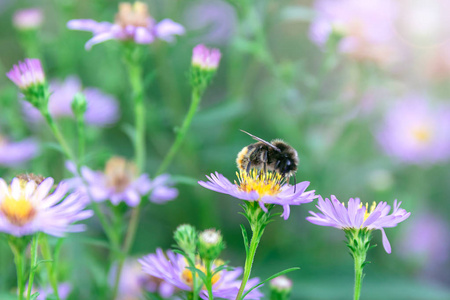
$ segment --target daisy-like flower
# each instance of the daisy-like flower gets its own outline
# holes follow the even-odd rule
[[[117,122],[119,118],[119,102],[112,96],[104,93],[100,90],[96,88],[90,87],[83,88],[80,79],[76,76],[68,76],[63,82],[56,80],[52,80],[49,85],[49,89],[51,93],[48,103],[48,108],[50,115],[54,118],[73,117],[73,112],[71,104],[76,94],[82,92],[86,98],[87,104],[87,109],[84,116],[86,123],[95,126],[106,126],[111,125]],[[43,120],[42,114],[34,107],[27,102],[23,102],[23,112],[27,121],[35,123]]]
[[[310,29],[310,37],[312,41],[320,46],[324,46],[333,33],[337,33],[343,37],[339,45],[339,50],[357,59],[374,61],[383,64],[388,63],[398,56],[398,40],[395,26],[398,16],[398,10],[396,1],[392,0],[367,0],[363,1],[355,0],[316,0],[314,6],[316,14]]]
[[[161,249],[157,249],[156,254],[150,254],[138,260],[141,264],[144,272],[150,275],[161,279],[169,283],[182,290],[189,291],[193,291],[193,274],[188,268],[189,266],[185,258],[181,254],[176,254],[169,250],[165,254]],[[225,270],[217,272],[212,279],[212,292],[214,297],[228,299],[235,299],[237,295],[241,281],[237,280],[242,272],[242,268],[237,268],[231,271]],[[246,299],[259,299],[263,296],[257,289],[253,289],[246,297]],[[257,284],[259,280],[256,278],[249,280],[246,286],[246,290]],[[199,295],[203,299],[208,299],[207,292],[203,286]],[[196,268],[205,271],[205,265],[201,262],[197,262]],[[218,267],[224,263],[216,260],[213,265],[213,269]]]
[[[19,30],[30,30],[39,28],[42,24],[44,18],[42,10],[38,8],[28,8],[30,9],[25,9],[16,11],[14,14],[13,19],[13,26]]]
[[[207,48],[204,44],[200,44],[193,48],[192,65],[199,68],[207,70],[214,70],[218,68],[221,57],[221,53],[219,49],[212,48],[212,49]]]
[[[447,106],[436,107],[432,107],[426,97],[418,95],[411,95],[403,99],[387,112],[384,122],[379,128],[377,137],[380,144],[384,151],[389,155],[405,163],[421,165],[441,162],[446,161],[450,158],[450,110]]]
[[[290,205],[298,205],[311,202],[316,198],[315,191],[305,191],[310,183],[306,181],[299,183],[295,186],[290,186],[279,173],[273,172],[259,173],[256,169],[252,169],[249,173],[241,170],[237,175],[238,181],[233,184],[221,174],[217,173],[207,176],[208,182],[199,181],[198,183],[205,188],[221,193],[230,195],[236,198],[252,202],[257,201],[263,211],[268,212],[266,205],[271,205],[275,204],[283,206],[284,211],[282,216],[286,221],[290,214]]]
[[[67,23],[68,29],[87,31],[93,32],[94,36],[84,45],[87,50],[91,49],[93,45],[109,40],[114,39],[124,41],[131,40],[138,44],[148,44],[152,43],[157,39],[165,40],[169,42],[173,41],[175,35],[182,35],[185,31],[183,26],[169,19],[165,19],[158,23],[152,18],[148,12],[148,8],[146,4],[142,2],[135,2],[133,5],[130,3],[123,2],[119,4],[119,11],[116,15],[114,24],[107,22],[98,22],[88,19],[82,19],[72,20]]]
[[[34,139],[30,138],[24,139],[20,141],[15,142],[11,141],[7,138],[0,135],[0,165],[11,167],[11,166],[15,166],[30,160],[35,157],[38,153],[39,149],[38,144]]]
[[[49,194],[54,182],[53,178],[47,178],[43,180],[41,177],[29,176],[21,176],[18,178],[14,178],[9,186],[1,177],[0,180],[0,231],[12,235],[19,237],[32,234],[36,232],[43,232],[50,235],[61,237],[67,232],[76,232],[84,230],[84,226],[80,224],[73,225],[72,223],[89,218],[93,215],[93,211],[84,210],[85,206],[82,197],[79,193],[71,193],[66,197],[68,190],[68,186],[63,182],[60,183],[53,193]]]
[[[6,74],[8,78],[12,81],[23,91],[28,89],[34,86],[39,86],[45,84],[45,75],[41,63],[39,59],[31,59],[27,58],[22,62],[18,62],[18,65],[14,65],[12,69]]]
[[[334,196],[331,196],[331,200],[327,198],[324,200],[320,196],[317,207],[322,213],[317,213],[310,211],[311,216],[305,218],[311,223],[322,226],[328,226],[346,230],[356,229],[378,230],[382,231],[382,240],[384,248],[387,253],[391,253],[391,246],[383,228],[395,227],[399,223],[407,219],[411,214],[400,207],[401,202],[394,201],[393,210],[389,215],[391,208],[386,202],[373,203],[369,210],[368,203],[364,206],[358,198],[349,200],[347,207]]]
[[[164,299],[169,298],[174,294],[176,289],[173,285],[158,278],[152,276],[143,272],[141,266],[136,259],[132,260],[131,259],[125,261],[121,275],[117,299],[137,300],[142,298],[145,291],[156,293]],[[109,281],[112,286],[117,270],[117,265],[113,265],[110,272]]]
[[[99,202],[104,201],[109,199],[113,205],[117,205],[121,202],[125,202],[129,206],[133,207],[139,204],[142,197],[150,192],[150,201],[157,203],[164,203],[177,197],[178,193],[177,189],[171,187],[170,177],[166,174],[160,175],[151,181],[147,174],[138,175],[136,165],[132,162],[130,162],[121,157],[113,157],[107,162],[104,172],[98,171],[94,171],[85,166],[81,168],[81,177],[79,176],[74,164],[68,162],[67,167],[76,177],[70,180],[71,187],[89,195],[93,201]]]

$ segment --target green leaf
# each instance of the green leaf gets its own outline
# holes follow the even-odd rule
[[[279,276],[295,270],[299,270],[301,268],[297,267],[292,267],[294,268],[290,268],[277,273],[262,281],[248,290],[248,291],[244,293],[241,299],[241,300],[245,299],[246,294],[247,295],[253,290],[259,287],[265,283]]]
[[[246,254],[248,256],[249,249],[249,245],[248,236],[247,232],[244,226],[245,225],[240,224],[242,232],[244,243]]]
[[[124,132],[131,141],[133,144],[135,141],[135,128],[130,124],[123,124],[125,125],[121,126],[122,131]]]
[[[36,300],[39,295],[40,295],[39,292],[35,292],[37,293],[32,294],[30,299],[32,300]]]
[[[170,179],[175,183],[179,183],[193,186],[197,186],[198,184],[198,179],[186,176],[178,175],[171,175]]]

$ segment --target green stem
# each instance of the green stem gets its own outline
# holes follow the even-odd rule
[[[25,299],[30,300],[31,298],[31,294],[35,275],[37,267],[37,257],[38,239],[37,234],[35,234],[32,239],[31,252],[31,261],[29,279],[28,281],[27,298]]]
[[[354,296],[354,300],[359,300],[360,296],[361,289],[362,283],[363,273],[363,269],[362,264],[364,263],[364,259],[361,259],[361,257],[356,257],[355,255],[355,277]]]
[[[180,129],[179,130],[174,142],[170,149],[168,153],[165,157],[161,165],[156,173],[158,175],[162,174],[167,168],[170,164],[185,138],[191,123],[201,100],[201,93],[198,88],[194,88],[192,92],[191,101],[189,109]]]
[[[103,229],[104,229],[109,241],[111,242],[113,247],[113,251],[118,251],[120,247],[119,246],[120,243],[119,238],[115,231],[112,228],[102,211],[98,203],[94,201],[91,201],[93,210],[99,219],[99,220],[102,225]]]
[[[250,277],[252,267],[256,251],[262,236],[263,230],[258,226],[256,226],[254,231],[252,233],[252,237],[250,243],[249,250],[247,254],[244,269],[244,273],[243,278],[236,300],[241,300],[241,298],[244,292],[247,282]]]
[[[208,260],[205,261],[206,273],[206,280],[205,285],[208,292],[208,298],[209,300],[213,300],[214,299],[212,291],[212,279],[213,277],[211,268],[212,266],[212,261]]]
[[[74,154],[65,140],[62,134],[57,125],[51,116],[47,108],[45,108],[41,110],[42,115],[43,115],[51,129],[55,137],[62,148],[63,151],[66,157],[71,161],[76,162]]]
[[[51,265],[50,263],[46,263],[46,266],[49,278],[49,281],[52,288],[55,296],[57,300],[61,300],[60,299],[58,291],[58,283],[56,273],[57,266],[56,265],[56,258],[54,259],[51,254],[50,248],[47,237],[44,233],[40,233],[39,239],[40,247],[43,258],[47,261],[51,261]]]
[[[127,232],[125,238],[124,244],[119,259],[118,264],[113,291],[113,298],[111,299],[116,299],[122,271],[125,260],[133,244],[137,229],[138,225],[140,210],[140,205],[133,208],[131,217]]]
[[[78,141],[78,160],[81,165],[84,161],[85,148],[86,140],[86,129],[85,125],[84,118],[83,116],[79,116],[78,118],[77,116],[77,121]]]
[[[143,71],[140,62],[139,58],[131,58],[126,60],[126,64],[128,72],[130,82],[133,94],[134,107],[135,115],[135,160],[139,173],[145,168],[145,151],[146,147],[145,142],[145,116],[144,93],[143,80],[142,75]]]
[[[18,300],[22,300],[24,299],[25,287],[24,266],[25,268],[25,249],[21,249],[11,241],[9,243],[11,248],[14,255],[14,260],[16,267],[17,276],[18,294]]]

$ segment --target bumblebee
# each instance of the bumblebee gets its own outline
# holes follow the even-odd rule
[[[277,172],[289,181],[289,177],[294,176],[294,186],[296,183],[295,171],[297,171],[299,160],[297,151],[292,147],[280,139],[276,139],[268,142],[241,129],[241,131],[249,135],[258,142],[249,145],[245,147],[238,153],[236,161],[238,169],[245,170],[248,174],[253,167],[266,173],[267,170]]]

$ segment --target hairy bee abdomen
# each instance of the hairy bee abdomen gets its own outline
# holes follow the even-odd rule
[[[246,168],[249,162],[248,149],[249,151],[248,147],[244,147],[238,154],[236,160],[237,165],[238,169],[242,170],[246,170]]]

